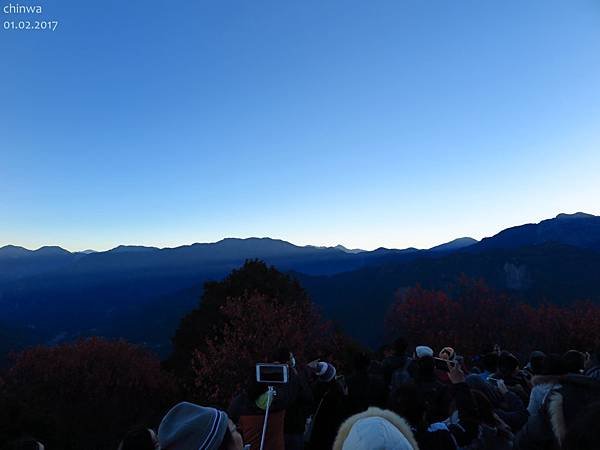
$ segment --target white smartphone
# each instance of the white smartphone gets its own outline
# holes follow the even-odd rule
[[[266,383],[281,384],[288,383],[289,369],[288,365],[284,364],[268,364],[260,363],[256,365],[256,381],[260,383]]]

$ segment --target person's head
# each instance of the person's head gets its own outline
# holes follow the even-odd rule
[[[402,337],[398,337],[393,343],[393,351],[396,356],[401,356],[405,354],[408,346],[406,339]]]
[[[484,355],[481,361],[482,368],[489,373],[494,373],[498,370],[499,356],[497,352],[491,352]]]
[[[529,361],[529,365],[532,373],[537,375],[542,373],[544,361],[546,357],[545,353],[538,351],[533,351],[530,356]]]
[[[130,430],[119,444],[118,450],[155,450],[159,449],[158,439],[155,433],[152,429],[141,427],[137,427]]]
[[[420,359],[424,357],[433,357],[434,352],[431,348],[427,346],[421,345],[422,346],[417,346],[415,349],[415,353],[414,355],[416,359]]]
[[[417,385],[410,383],[399,386],[391,392],[388,398],[388,408],[403,417],[414,427],[418,429],[426,429],[428,425],[434,422],[442,421],[449,417],[452,413],[452,400],[449,389],[441,388],[431,392],[423,392]]]
[[[431,356],[424,356],[416,360],[417,373],[416,374],[416,379],[423,381],[431,380],[435,378],[435,359]]]
[[[328,383],[334,381],[337,373],[336,368],[332,364],[325,362],[319,362],[316,370],[316,374],[318,381],[324,383]]]
[[[388,398],[388,409],[403,417],[415,428],[422,428],[426,423],[426,402],[420,390],[412,383],[400,385],[391,392]]]
[[[585,355],[579,351],[573,350],[568,350],[563,356],[563,360],[565,364],[566,368],[569,373],[578,374],[582,372],[584,368],[585,364]]]
[[[367,372],[370,366],[371,358],[364,352],[360,352],[355,355],[353,361],[353,367],[356,372]]]
[[[509,377],[515,375],[518,370],[519,366],[519,361],[514,355],[507,351],[503,351],[499,356],[498,369],[502,376]]]
[[[271,361],[272,363],[281,364],[289,364],[292,357],[292,355],[290,351],[287,347],[279,347],[274,353],[271,357]]]
[[[556,376],[564,375],[568,373],[568,369],[564,359],[560,355],[554,354],[548,354],[544,360],[541,375]]]
[[[158,437],[161,449],[166,450],[187,450],[200,448],[206,450],[241,450],[243,445],[241,436],[225,412],[213,408],[205,407],[186,402],[181,402],[170,409],[160,423]]]
[[[502,400],[503,395],[498,388],[489,382],[483,380],[479,375],[472,374],[465,377],[465,381],[471,390],[475,390],[483,394],[494,406],[498,406]]]
[[[26,438],[21,438],[10,442],[1,448],[3,450],[45,450],[45,446],[40,442],[33,438],[25,437]]]
[[[440,358],[446,360],[454,360],[455,356],[455,352],[453,348],[451,347],[445,347],[440,351],[439,356]]]
[[[589,353],[590,354],[590,358],[589,362],[591,365],[595,365],[600,364],[600,347],[598,347]]]
[[[384,359],[393,356],[393,349],[391,345],[389,345],[385,344],[380,347],[378,351],[378,356]]]
[[[376,408],[369,408],[368,410],[350,417],[340,427],[333,445],[333,450],[413,450],[419,448],[410,427],[403,418],[398,416],[391,411],[383,410]]]

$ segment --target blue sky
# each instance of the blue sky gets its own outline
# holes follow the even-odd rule
[[[595,0],[524,0],[230,1],[95,1],[40,0],[45,18],[61,21],[56,32],[0,31],[0,246],[8,243],[34,248],[52,243],[72,250],[110,248],[122,243],[167,246],[219,240],[224,237],[270,236],[301,244],[330,245],[341,243],[349,247],[428,247],[461,236],[485,237],[510,226],[577,211],[600,214],[600,3]]]

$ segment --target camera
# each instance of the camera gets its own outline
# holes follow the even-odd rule
[[[268,364],[260,363],[256,365],[256,380],[258,383],[273,384],[283,384],[288,383],[289,377],[289,369],[288,365],[284,364]]]
[[[455,361],[442,359],[443,358],[434,357],[434,364],[435,368],[439,370],[448,372],[450,369],[456,366],[456,362]]]
[[[268,384],[266,407],[260,446],[260,450],[264,450],[265,439],[267,428],[269,413],[273,397],[277,395],[273,384],[284,384],[288,383],[289,368],[287,364],[276,364],[258,363],[256,366],[256,381],[259,383]]]

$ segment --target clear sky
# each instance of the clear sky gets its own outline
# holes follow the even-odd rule
[[[600,215],[600,2],[596,0],[272,0],[184,0],[175,2],[146,0],[21,0],[21,4],[40,4],[45,9],[41,17],[0,14],[3,20],[60,20],[56,32],[0,30],[0,245],[59,245],[71,250],[111,248],[119,244],[170,246],[234,237],[267,236],[304,244],[362,247],[428,247],[461,236],[485,237],[511,226],[579,210]]]

